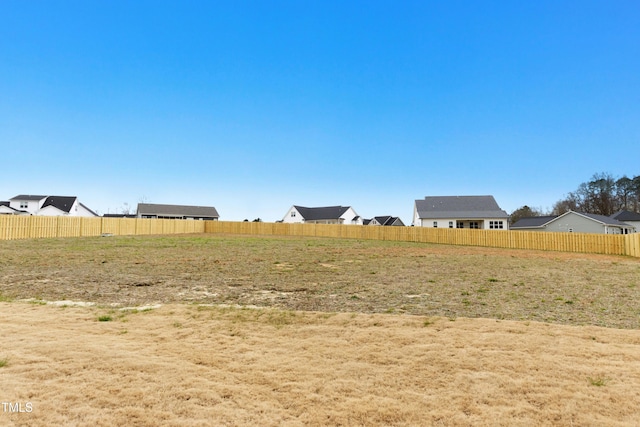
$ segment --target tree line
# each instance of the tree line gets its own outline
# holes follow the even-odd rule
[[[631,178],[626,176],[617,179],[609,173],[598,173],[593,175],[588,182],[581,183],[575,191],[568,193],[565,197],[554,204],[551,212],[547,213],[541,210],[524,206],[514,211],[511,215],[512,223],[524,217],[547,215],[560,215],[570,210],[581,212],[610,216],[617,212],[624,210],[640,213],[640,175]]]

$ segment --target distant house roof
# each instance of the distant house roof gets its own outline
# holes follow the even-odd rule
[[[640,221],[640,215],[639,213],[623,210],[611,215],[611,218],[616,220],[625,222],[626,221]]]
[[[46,198],[46,199],[41,208],[42,209],[49,206],[53,206],[61,211],[69,213],[71,210],[77,198],[70,196],[50,196]]]
[[[19,195],[9,199],[12,200],[27,200],[25,201],[41,200],[48,197],[44,195]]]
[[[404,224],[399,217],[387,216],[377,216],[373,218],[378,223],[383,226],[398,225],[404,226]],[[369,222],[368,222],[364,225],[368,225]]]
[[[431,196],[424,199],[416,200],[415,205],[419,218],[432,218],[437,219],[458,218],[462,219],[471,218],[508,218],[508,214],[500,208],[493,196]]]
[[[185,217],[208,218],[219,218],[219,214],[215,207],[200,206],[180,205],[157,204],[139,203],[137,209],[138,215],[149,215],[175,217]]]
[[[628,227],[629,225],[621,221],[612,218],[608,216],[594,214],[578,212],[574,212],[574,213],[585,216],[603,224],[609,225],[613,225],[623,227]]]
[[[341,217],[350,207],[337,206],[321,207],[311,207],[313,208],[298,206],[294,205],[294,208],[301,214],[304,219],[308,221],[337,219]]]
[[[542,227],[556,218],[558,217],[554,215],[555,216],[548,216],[526,217],[521,218],[509,227],[510,229],[527,228],[533,228]]]

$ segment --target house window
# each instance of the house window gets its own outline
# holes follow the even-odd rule
[[[464,228],[464,223],[461,221],[457,221],[456,224],[456,228],[460,229]]]
[[[490,229],[503,229],[503,221],[490,221]]]
[[[474,229],[479,229],[479,223],[476,221],[471,221],[469,224],[469,228]]]
[[[292,217],[296,217],[296,212],[294,211],[292,211],[290,216]]]
[[[438,225],[437,221],[433,221],[433,227],[436,228],[438,227]]]
[[[21,201],[20,204],[20,209],[27,209],[28,207],[28,202],[24,201]]]
[[[453,221],[449,221],[449,228],[453,228]]]

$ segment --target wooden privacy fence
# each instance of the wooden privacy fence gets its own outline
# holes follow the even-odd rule
[[[266,235],[329,237],[401,241],[490,247],[516,249],[525,249],[622,255],[640,257],[640,233],[625,235],[613,235],[578,233],[536,232],[495,230],[455,229],[444,229],[417,227],[399,227],[308,224],[207,221],[205,227],[207,233],[259,234]]]
[[[95,218],[74,217],[19,216],[7,215],[0,215],[0,240],[65,237],[99,236],[104,234],[123,235],[179,234],[184,233],[203,233],[205,229],[204,221],[161,219],[113,218],[93,217]]]
[[[418,227],[394,227],[316,224],[300,224],[156,219],[57,217],[0,215],[0,240],[65,237],[99,236],[103,234],[124,235],[150,235],[200,233],[221,233],[288,236],[306,236],[401,241],[518,249],[526,249],[623,255],[640,257],[640,233],[625,235],[611,235],[597,234],[459,229],[441,229]]]

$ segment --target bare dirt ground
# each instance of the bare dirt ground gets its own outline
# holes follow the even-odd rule
[[[401,243],[299,238],[205,236],[121,237],[0,242],[0,425],[19,426],[82,425],[379,425],[640,426],[640,350],[639,311],[640,261],[632,258]],[[51,305],[59,300],[90,302],[94,306]]]

